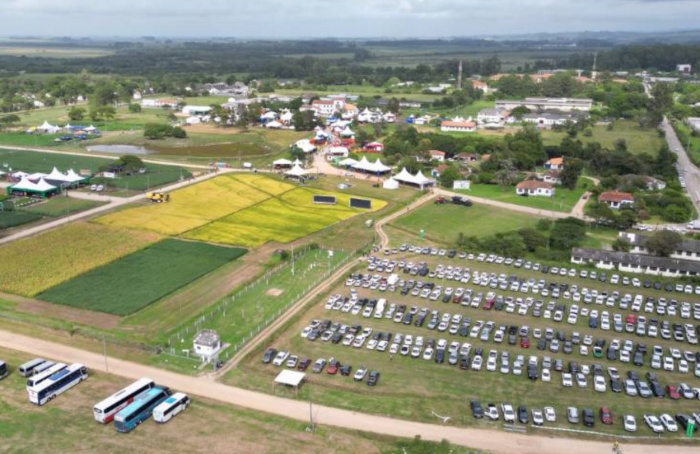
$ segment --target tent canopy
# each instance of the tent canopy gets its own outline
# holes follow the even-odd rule
[[[374,173],[382,173],[389,172],[392,168],[383,164],[379,158],[375,162],[371,163],[367,160],[366,156],[363,156],[360,162],[354,165],[353,168],[357,170]]]
[[[305,373],[297,371],[289,370],[282,370],[277,376],[274,380],[275,384],[281,384],[294,387],[298,387],[303,381],[305,377]]]
[[[281,159],[280,159],[273,161],[273,166],[292,166],[293,162],[283,158]]]
[[[350,158],[347,158],[342,160],[337,164],[344,166],[351,166],[351,167],[359,163],[358,162],[358,161],[354,159]]]
[[[303,169],[300,165],[296,164],[284,174],[295,177],[301,177],[307,175],[308,172]]]
[[[383,184],[383,188],[386,189],[392,189],[390,190],[398,189],[399,185],[399,182],[394,179],[390,177],[390,178],[384,181]]]
[[[423,175],[422,171],[418,171],[417,175],[412,175],[408,172],[406,168],[403,168],[399,174],[394,176],[393,179],[402,183],[414,185],[418,186],[422,189],[426,186],[430,186],[435,184],[435,180],[428,178]]]

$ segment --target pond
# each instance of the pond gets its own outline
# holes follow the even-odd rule
[[[125,145],[92,145],[87,147],[86,146],[87,151],[92,152],[97,152],[114,154],[125,155],[123,154],[139,155],[143,155],[153,153],[152,151],[146,148],[141,146]]]

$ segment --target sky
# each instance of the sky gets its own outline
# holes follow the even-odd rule
[[[45,36],[111,36],[134,37],[143,36],[275,38],[336,37],[445,37],[520,34],[527,33],[580,31],[658,31],[696,29],[700,8],[700,0],[285,0],[113,0],[0,0],[0,35]]]

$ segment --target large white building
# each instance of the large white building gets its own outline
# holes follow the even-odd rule
[[[683,260],[659,257],[635,253],[629,253],[580,248],[573,248],[571,255],[571,262],[576,264],[593,265],[597,268],[608,270],[617,270],[622,272],[648,274],[668,277],[697,276],[700,271],[700,263],[690,260]]]
[[[585,98],[549,98],[529,97],[522,100],[500,100],[495,102],[495,107],[507,110],[512,110],[518,107],[523,106],[531,110],[537,111],[556,110],[568,112],[569,111],[590,111],[593,105],[593,100]]]

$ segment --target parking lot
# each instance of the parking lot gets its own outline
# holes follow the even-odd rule
[[[272,346],[300,357],[334,359],[342,364],[381,372],[381,380],[370,390],[361,382],[323,373],[310,374],[315,396],[335,405],[429,421],[436,414],[451,416],[456,423],[485,425],[496,408],[499,422],[504,420],[503,404],[510,405],[528,426],[533,423],[582,429],[592,423],[596,432],[623,433],[623,415],[634,416],[637,435],[652,435],[653,417],[666,413],[682,425],[680,414],[700,416],[698,352],[698,326],[700,315],[695,288],[678,287],[670,281],[619,276],[590,269],[548,269],[534,264],[503,258],[435,251],[381,251],[369,267],[351,276]],[[487,416],[474,419],[469,405],[473,399]],[[262,373],[275,373],[275,366],[257,366]],[[670,421],[659,422],[665,433],[674,428]],[[544,420],[546,406],[557,421]],[[578,416],[569,418],[569,407],[575,407]]]

